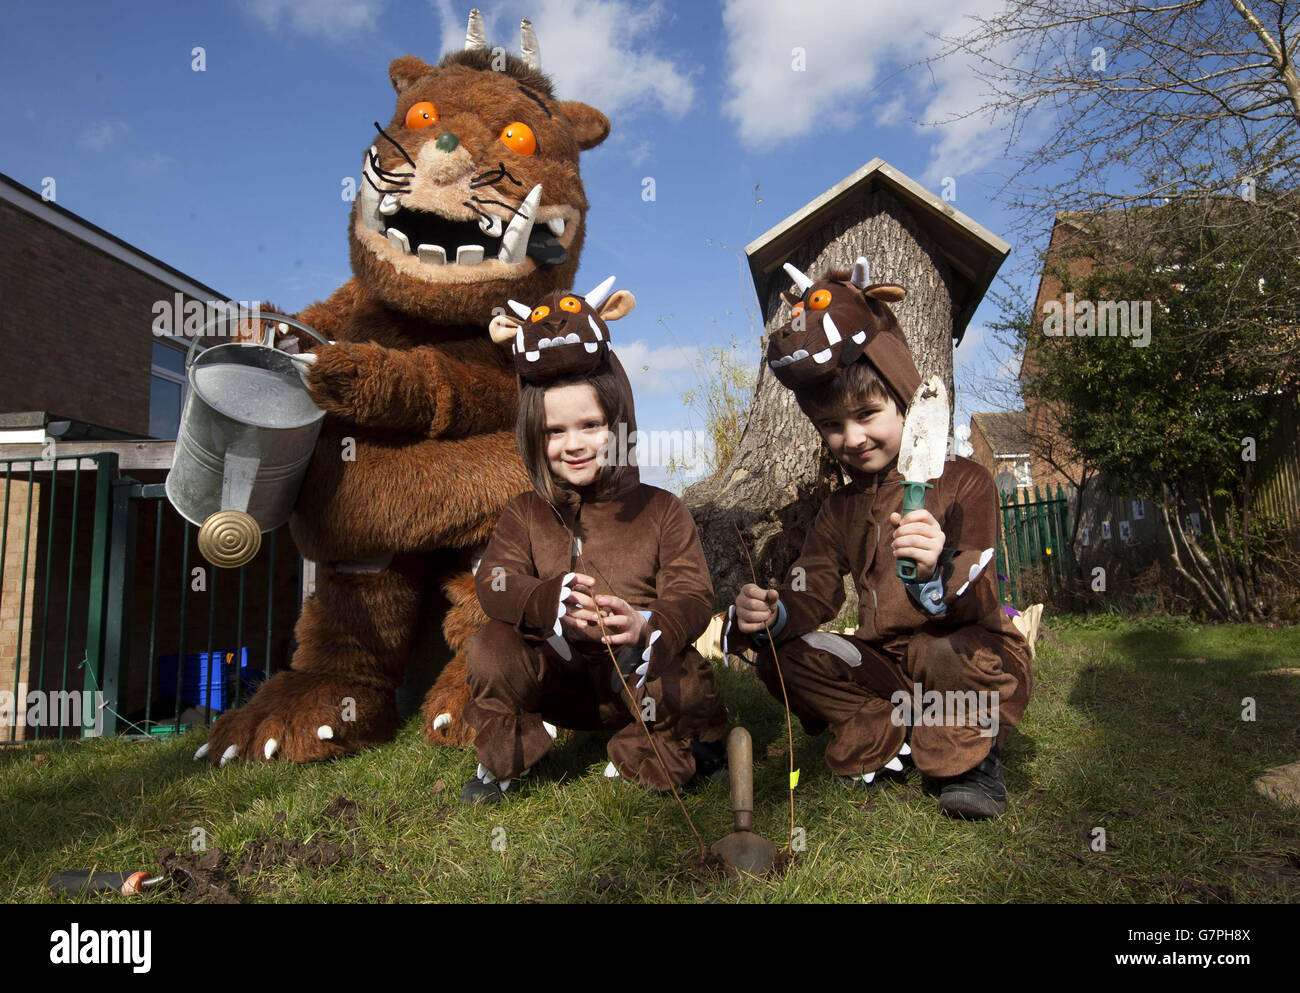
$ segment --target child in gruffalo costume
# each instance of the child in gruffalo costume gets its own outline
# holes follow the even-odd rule
[[[775,377],[791,390],[853,482],[829,496],[816,515],[788,583],[770,591],[747,583],[730,608],[723,635],[723,651],[738,651],[736,631],[749,634],[761,678],[780,701],[782,676],[791,709],[810,733],[832,732],[824,757],[832,771],[852,786],[871,788],[906,776],[914,762],[946,814],[972,818],[997,816],[1006,809],[999,748],[1027,705],[1031,684],[1031,647],[1001,606],[993,559],[998,540],[997,491],[987,469],[966,458],[951,459],[926,495],[926,509],[902,517],[903,491],[897,465],[904,414],[921,380],[889,302],[904,299],[902,286],[868,282],[866,259],[859,259],[851,273],[833,271],[815,282],[788,264],[799,296],[785,296],[793,319],[771,335],[766,359]],[[851,572],[859,597],[859,624],[852,637],[817,631],[843,604],[842,576]],[[895,574],[900,557],[917,561],[917,580],[907,584]],[[765,631],[777,646],[778,676]],[[943,709],[933,701],[957,701],[960,706]]]
[[[473,734],[459,717],[468,698],[461,647],[487,621],[475,597],[471,566],[507,501],[530,484],[512,438],[518,395],[514,371],[483,331],[499,302],[510,297],[530,299],[572,284],[583,243],[588,206],[580,176],[579,152],[601,144],[611,128],[604,114],[581,102],[559,100],[541,67],[537,39],[528,21],[522,21],[519,57],[489,46],[478,10],[470,14],[464,49],[449,52],[435,67],[407,54],[387,67],[397,98],[391,120],[365,140],[359,191],[347,226],[354,278],[297,316],[335,343],[302,342],[314,360],[305,380],[312,397],[327,413],[289,526],[300,554],[318,565],[316,591],[303,605],[291,669],[274,674],[244,707],[220,716],[196,758],[210,761],[321,760],[390,740],[399,725],[396,690],[403,685],[422,617],[438,621],[453,656],[424,701],[424,735],[433,744],[466,745]]]
[[[534,486],[507,504],[474,575],[479,599],[490,620],[466,645],[466,665],[472,697],[463,718],[475,730],[479,769],[461,794],[466,803],[497,802],[517,789],[513,784],[549,751],[557,729],[611,730],[606,773],[665,792],[720,770],[727,715],[710,664],[692,647],[712,618],[713,588],[696,527],[684,504],[669,492],[640,482],[632,442],[636,428],[632,393],[625,371],[610,347],[607,323],[631,311],[635,300],[627,290],[609,294],[613,277],[585,296],[565,291],[548,294],[532,309],[511,300],[517,319],[503,314],[492,321],[492,339],[510,343],[521,391],[517,441]]]

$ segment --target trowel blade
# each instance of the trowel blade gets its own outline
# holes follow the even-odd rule
[[[948,448],[949,403],[943,381],[937,376],[932,376],[920,386],[914,395],[904,422],[902,438],[898,460],[898,471],[905,481],[925,482],[942,475]]]

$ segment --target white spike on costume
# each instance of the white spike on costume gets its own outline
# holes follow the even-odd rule
[[[610,293],[614,285],[616,277],[611,275],[590,292],[586,294],[584,298],[589,305],[594,309],[598,309]]]
[[[521,319],[526,319],[530,317],[531,313],[531,309],[525,305],[512,299],[508,299],[507,304],[514,313]]]
[[[523,18],[521,22],[521,59],[527,67],[536,71],[541,70],[539,48],[536,35],[529,19]]]
[[[790,277],[797,288],[800,294],[806,292],[813,284],[813,280],[811,279],[791,264],[787,262],[782,267]]]
[[[856,288],[863,289],[868,285],[870,279],[869,272],[870,270],[868,260],[864,257],[858,257],[853,267],[850,277],[850,281]]]
[[[828,344],[833,345],[841,341],[841,335],[831,317],[829,313],[823,315],[822,323],[822,327],[826,337]]]
[[[475,8],[470,11],[467,27],[465,49],[470,50],[487,49],[487,43],[483,20],[479,9]]]

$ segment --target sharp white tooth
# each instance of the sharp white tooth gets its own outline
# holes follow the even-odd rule
[[[853,335],[851,340],[856,344],[860,344],[864,341],[866,333],[865,329]]]
[[[478,223],[481,231],[491,237],[500,237],[503,229],[503,223],[500,217],[493,215],[479,217]]]
[[[484,248],[480,245],[462,245],[457,249],[456,264],[475,264],[481,262],[484,256]]]
[[[498,260],[506,264],[519,264],[525,261],[527,246],[542,193],[542,184],[537,184],[530,192],[504,232]]]
[[[603,340],[603,337],[600,328],[593,317],[589,313],[588,317],[590,326],[595,334],[598,341]]]
[[[827,339],[828,344],[833,345],[841,340],[841,336],[837,328],[829,314],[824,314],[822,322],[822,327]]]
[[[437,265],[445,265],[447,261],[446,251],[440,246],[436,245],[423,244],[418,247],[418,254],[419,260],[423,263]]]
[[[405,234],[394,228],[389,228],[386,234],[387,238],[391,244],[398,248],[404,253],[410,254],[410,247],[409,240]]]
[[[831,358],[832,351],[829,347],[816,353],[813,356],[815,363],[819,364],[823,364]]]
[[[809,354],[807,350],[803,349],[798,349],[790,357],[791,362],[797,361],[808,357]]]
[[[579,343],[581,340],[579,335],[575,332],[569,332],[563,339],[566,344],[570,344]]]
[[[538,341],[538,349],[545,349],[551,347],[551,339],[546,337],[541,337]]]
[[[507,303],[511,310],[521,319],[526,319],[530,317],[531,313],[531,308],[512,299],[508,299]]]
[[[565,228],[565,220],[561,217],[553,217],[546,222],[548,227],[554,236],[558,238],[564,234]]]
[[[386,216],[394,215],[400,208],[396,198],[392,193],[385,194],[379,205],[379,212]]]
[[[360,218],[365,228],[383,234],[383,225],[379,211],[380,195],[365,178],[369,173],[369,165],[363,161],[363,174],[358,193]]]
[[[522,332],[522,328],[518,328],[516,335],[516,350],[520,352],[524,351],[524,337]]]
[[[538,350],[533,350],[525,352],[525,357],[527,361],[534,362],[538,360],[540,353]]]
[[[587,342],[583,344],[587,353],[595,353],[599,346],[599,342]]]

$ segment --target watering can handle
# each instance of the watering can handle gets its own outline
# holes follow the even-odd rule
[[[308,334],[322,344],[328,345],[333,343],[304,323],[286,315],[273,314],[263,315],[259,313],[259,317],[281,324],[287,324]],[[200,339],[207,336],[209,329],[219,324],[227,322],[231,319],[228,315],[217,316],[202,327],[195,335],[187,351],[185,366],[188,370],[195,357],[195,350]],[[262,344],[269,344],[274,333],[274,326],[268,330]],[[241,310],[237,318],[241,320],[249,313]]]

